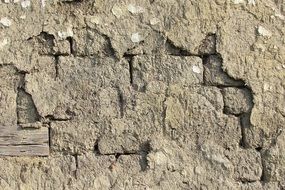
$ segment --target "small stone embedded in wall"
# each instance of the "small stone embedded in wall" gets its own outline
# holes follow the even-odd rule
[[[244,0],[233,0],[234,5],[235,4],[239,4],[244,3]]]
[[[271,37],[272,35],[271,31],[270,31],[264,27],[262,26],[258,26],[257,31],[259,35],[266,37]]]
[[[5,27],[10,27],[12,24],[12,20],[7,17],[4,17],[0,19],[0,25],[1,25]]]
[[[21,4],[22,8],[27,8],[31,6],[31,1],[29,0],[25,0],[21,2]]]
[[[26,19],[26,15],[22,15],[21,14],[20,19],[25,20]]]
[[[132,4],[129,4],[127,7],[128,11],[133,14],[137,14],[142,13],[144,12],[144,8],[143,7]]]
[[[256,5],[256,0],[248,0],[248,4],[251,5]]]
[[[131,37],[131,41],[135,43],[138,43],[144,40],[143,36],[140,35],[142,34],[137,33],[133,33]]]
[[[151,25],[155,25],[159,23],[161,21],[159,19],[154,17],[155,18],[150,19],[150,23]]]
[[[221,90],[224,96],[225,112],[230,114],[239,115],[244,113],[248,113],[251,109],[253,105],[252,104],[251,96],[249,90],[245,89],[236,88],[230,87],[228,87]]]
[[[114,5],[111,11],[112,11],[113,15],[114,15],[118,18],[119,18],[125,14],[124,8],[122,6],[118,5]]]
[[[72,27],[67,27],[66,30],[62,31],[58,31],[58,38],[59,36],[60,40],[63,40],[69,37],[72,37],[74,33],[73,34],[73,30]]]
[[[195,64],[192,68],[193,72],[196,73],[200,74],[201,73],[201,69],[197,66]]]

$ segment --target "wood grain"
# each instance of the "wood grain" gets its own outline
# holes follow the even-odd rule
[[[39,129],[24,129],[19,126],[0,126],[0,156],[48,156],[49,154],[49,134],[48,129],[47,127],[43,127]]]

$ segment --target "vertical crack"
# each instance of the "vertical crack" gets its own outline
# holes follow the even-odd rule
[[[120,88],[118,87],[117,86],[118,98],[119,103],[120,117],[122,118],[124,117],[124,113],[126,101]]]
[[[70,48],[70,53],[71,55],[75,55],[74,46],[74,41],[72,37],[67,37],[67,41],[69,42]]]
[[[125,53],[123,57],[128,61],[129,65],[129,69],[130,83],[133,88],[134,83],[133,78],[133,66],[134,56],[136,55],[127,54]]]
[[[250,113],[246,113],[240,116],[241,129],[241,133],[242,137],[240,141],[240,147],[244,148],[248,148],[248,146],[246,142],[246,133],[245,128],[250,126]]]
[[[78,174],[79,166],[79,161],[78,157],[79,155],[78,154],[74,154],[73,156],[75,160],[75,168],[74,175],[76,179],[78,179],[78,175],[80,174]]]
[[[263,153],[260,151],[259,150],[261,157],[261,162],[262,172],[260,177],[260,181],[262,182],[266,182],[267,181],[266,176],[266,169],[265,162],[263,158]]]
[[[206,78],[207,71],[206,73],[205,65],[206,65],[209,58],[209,56],[207,55],[203,56],[201,56],[203,66],[204,70],[203,75],[203,79],[202,83],[203,81],[202,85],[204,86],[208,85],[206,84],[207,76]]]
[[[59,56],[57,55],[54,56],[55,60],[55,79],[56,81],[59,77]]]
[[[99,139],[97,140],[96,141],[94,145],[94,151],[95,155],[100,155],[99,146]]]
[[[48,143],[50,151],[51,151],[52,139],[52,135],[51,126],[49,122],[49,124],[48,127],[49,125],[48,130]]]
[[[241,127],[241,134],[240,147],[245,148],[249,147],[246,137],[246,128],[250,128],[250,118],[254,103],[253,100],[253,93],[251,89],[246,85],[245,81],[239,79],[235,79],[228,74],[223,68],[223,59],[221,55],[217,51],[216,47],[217,43],[216,34],[208,34],[199,47],[199,53],[202,60],[204,69],[203,78],[203,86],[215,86],[221,90],[224,102],[224,107],[223,112],[227,115],[233,115],[239,118]],[[245,105],[241,106],[241,105],[232,99],[235,99],[243,102]],[[249,108],[246,111],[244,107]]]
[[[242,139],[241,137],[240,147],[245,148],[250,148],[250,146],[247,137],[247,133],[246,129],[248,129],[252,126],[251,125],[250,119],[252,111],[254,105],[253,98],[253,93],[251,89],[249,87],[245,86],[243,88],[247,94],[248,103],[249,109],[247,112],[243,113],[239,116],[241,125],[241,131]],[[256,150],[258,151],[262,149],[262,147],[257,147]]]

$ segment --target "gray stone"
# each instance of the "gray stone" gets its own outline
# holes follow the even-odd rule
[[[241,114],[250,112],[253,106],[253,104],[251,94],[249,90],[244,88],[242,89],[230,87],[228,87],[222,89],[222,93],[224,98],[224,112],[228,114],[240,115]]]

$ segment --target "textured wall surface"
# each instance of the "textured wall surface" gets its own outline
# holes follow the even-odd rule
[[[7,136],[1,131],[19,126],[27,132],[48,128],[48,156],[0,156],[0,189],[6,190],[63,189],[67,190],[120,189],[242,189],[246,190],[263,189],[270,190],[285,189],[285,91],[285,0],[0,0],[0,127],[0,154],[5,155],[10,147],[20,148],[17,144],[5,144]],[[17,153],[26,154],[25,150],[17,149]]]

